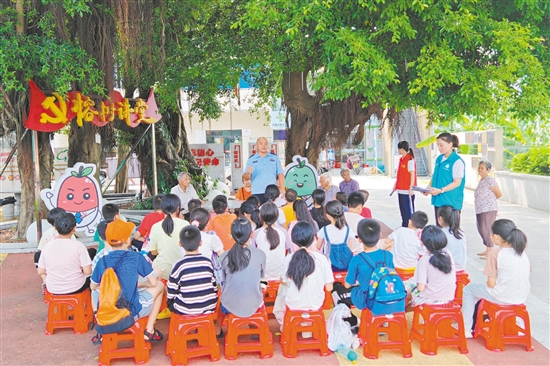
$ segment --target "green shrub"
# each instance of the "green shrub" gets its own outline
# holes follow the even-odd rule
[[[533,147],[525,153],[516,155],[512,160],[510,166],[511,172],[539,175],[550,176],[550,147]]]

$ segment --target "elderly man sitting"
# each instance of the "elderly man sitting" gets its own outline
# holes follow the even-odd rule
[[[189,174],[185,172],[180,172],[177,177],[178,184],[171,189],[170,193],[177,195],[180,198],[181,204],[180,206],[183,213],[187,212],[188,208],[188,202],[193,199],[199,199],[196,191],[192,185],[190,184],[191,180]]]
[[[336,186],[332,184],[332,177],[329,172],[325,172],[319,176],[319,181],[320,185],[319,185],[318,189],[321,189],[325,191],[326,197],[324,203],[325,207],[328,202],[335,200],[336,194],[338,191],[339,193],[339,188]]]
[[[340,191],[345,193],[349,196],[351,193],[359,190],[359,183],[355,180],[351,178],[350,170],[345,168],[343,169],[342,169],[340,173],[343,180],[339,185],[339,187]]]

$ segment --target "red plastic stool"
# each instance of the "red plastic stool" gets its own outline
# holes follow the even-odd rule
[[[403,281],[405,281],[413,277],[414,275],[415,270],[414,270],[395,268],[396,271],[399,276],[402,280]]]
[[[425,354],[430,355],[436,355],[438,346],[457,346],[462,354],[467,354],[468,352],[464,329],[463,317],[460,305],[450,302],[451,303],[440,305],[432,305],[424,304],[415,307],[410,337],[411,341],[416,339],[420,344],[420,351]]]
[[[462,305],[463,292],[464,287],[468,284],[470,283],[469,274],[465,271],[460,271],[456,272],[456,286],[454,302],[460,305]]]
[[[91,292],[87,289],[79,294],[63,295],[58,295],[50,294],[48,309],[48,317],[45,334],[52,335],[55,328],[73,328],[74,334],[81,334],[85,333],[89,330],[89,326],[93,319],[93,312],[91,304]]]
[[[280,284],[280,281],[272,280],[274,281],[269,281],[267,286],[264,290],[264,302],[267,314],[273,314],[273,310],[274,304],[276,300],[277,295]]]
[[[342,271],[344,272],[334,272],[333,277],[334,275],[334,282],[338,282],[344,285],[346,276],[347,276],[347,271]]]
[[[209,314],[194,316],[183,316],[173,313],[170,320],[168,339],[166,345],[166,354],[171,356],[172,365],[186,365],[189,358],[209,355],[212,362],[220,360],[221,354],[214,327],[214,314]],[[198,340],[198,347],[188,347],[188,341]]]
[[[412,357],[411,342],[408,336],[408,332],[406,316],[404,312],[394,313],[396,314],[374,316],[369,309],[363,309],[361,313],[361,320],[359,334],[364,346],[363,351],[365,357],[371,359],[377,359],[381,349],[397,349],[401,350],[404,358],[408,358]],[[379,333],[386,333],[388,337],[388,341],[384,342],[380,341],[379,337]]]
[[[122,332],[110,334],[104,334],[102,337],[102,343],[99,350],[99,366],[107,365],[108,366],[113,359],[128,358],[134,358],[135,364],[141,364],[149,362],[150,357],[149,353],[151,349],[151,343],[144,340],[144,333],[147,323],[148,317],[144,317],[139,319],[132,327]],[[119,342],[124,342],[133,344],[132,348],[119,348]]]
[[[321,356],[327,356],[331,354],[327,344],[327,338],[325,317],[322,309],[314,311],[294,310],[290,310],[287,306],[285,314],[283,330],[281,336],[281,342],[283,349],[283,355],[288,358],[296,358],[298,350],[309,349],[319,349]],[[313,334],[312,338],[304,339],[298,339],[298,333],[309,332]]]
[[[274,350],[272,336],[269,327],[267,313],[263,305],[252,316],[245,318],[241,318],[232,314],[228,315],[228,328],[225,343],[225,358],[231,360],[236,359],[239,352],[260,352],[262,358],[272,358]],[[239,336],[248,335],[253,335],[255,334],[259,336],[259,340],[248,342],[239,342]],[[249,324],[255,327],[256,328],[249,328]]]
[[[532,341],[530,329],[530,318],[525,305],[498,305],[482,299],[479,306],[474,334],[474,338],[480,336],[485,339],[486,348],[492,351],[503,351],[505,343],[525,344],[527,351],[533,351]],[[523,328],[516,324],[516,317],[522,318],[524,324]],[[485,314],[489,317],[488,321],[484,321]]]

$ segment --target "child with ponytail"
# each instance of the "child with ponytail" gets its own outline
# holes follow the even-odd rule
[[[312,245],[315,241],[315,232],[311,224],[305,221],[301,221],[296,223],[292,231],[291,240],[300,248],[285,258],[284,263],[284,270],[281,283],[282,287],[282,294],[277,297],[277,302],[274,309],[274,315],[282,325],[286,306],[292,310],[315,310],[320,309],[323,303],[325,295],[324,289],[332,292],[333,275],[330,265],[326,257],[316,251]],[[275,311],[275,309],[280,309],[280,311]],[[279,303],[281,300],[284,304]]]
[[[264,223],[262,228],[256,231],[255,243],[256,247],[265,253],[266,258],[265,280],[279,280],[283,273],[286,250],[286,232],[276,225],[279,215],[279,210],[275,204],[268,201],[261,206],[260,211],[261,218]]]
[[[238,218],[231,224],[231,234],[235,242],[229,251],[224,252],[220,259],[222,267],[222,274],[224,285],[222,289],[221,304],[219,308],[216,326],[216,333],[218,337],[222,335],[221,328],[223,322],[226,315],[230,313],[240,317],[248,317],[255,313],[259,307],[263,305],[263,296],[260,281],[264,276],[266,265],[266,256],[261,250],[249,245],[249,241],[252,234],[252,228],[248,220],[244,218]]]
[[[200,230],[202,243],[198,250],[200,253],[208,258],[212,258],[215,252],[219,257],[224,251],[223,244],[221,240],[215,231],[209,231],[205,229],[210,219],[210,215],[206,209],[202,208],[196,208],[195,210],[191,211],[190,215],[191,225],[196,226]]]
[[[454,261],[456,271],[463,271],[466,269],[467,259],[467,245],[464,233],[460,228],[460,212],[451,206],[446,205],[439,208],[437,215],[438,223],[447,237],[447,249],[450,253]]]
[[[151,227],[150,235],[149,252],[156,257],[153,262],[153,266],[161,270],[163,279],[168,280],[173,266],[181,257],[179,243],[179,233],[184,227],[189,225],[188,221],[179,218],[180,214],[180,198],[174,194],[167,194],[161,198],[161,208],[166,217],[162,220]]]
[[[411,293],[411,304],[414,306],[425,304],[445,304],[451,302],[454,298],[456,283],[456,274],[452,257],[446,249],[447,243],[447,238],[441,229],[433,225],[428,225],[423,230],[421,236],[421,242],[426,248],[428,253],[419,259],[415,272],[414,277],[405,282],[407,287],[413,287]],[[415,282],[416,286],[410,286]]]
[[[333,271],[347,271],[350,262],[353,256],[354,252],[361,252],[358,249],[359,244],[355,238],[356,234],[347,224],[344,214],[344,210],[342,204],[338,201],[334,200],[326,204],[326,211],[330,224],[324,227],[317,234],[319,240],[317,246],[320,251],[328,257],[331,262]]]
[[[288,237],[291,238],[293,229],[297,223],[302,221],[307,222],[313,227],[315,233],[317,233],[319,230],[318,224],[313,219],[308,209],[307,204],[304,200],[296,200],[293,204],[293,209],[296,219],[290,222],[288,229]],[[291,246],[290,251],[293,253],[301,248],[295,243],[291,242]],[[311,247],[315,251],[317,247],[316,244]]]
[[[530,292],[530,285],[529,280],[531,268],[529,260],[525,252],[527,238],[524,232],[517,228],[511,220],[505,219],[495,220],[491,227],[492,235],[491,239],[497,247],[488,253],[486,266],[483,273],[487,276],[487,284],[471,283],[464,288],[462,309],[466,334],[466,338],[472,338],[473,319],[475,304],[483,298],[493,303],[503,305],[515,305],[524,304]]]

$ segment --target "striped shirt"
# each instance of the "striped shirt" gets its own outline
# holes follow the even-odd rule
[[[217,290],[213,267],[211,260],[200,254],[193,254],[185,256],[174,264],[167,285],[167,298],[169,303],[173,302],[174,311],[178,314],[183,315],[196,315],[214,312],[217,302]]]

